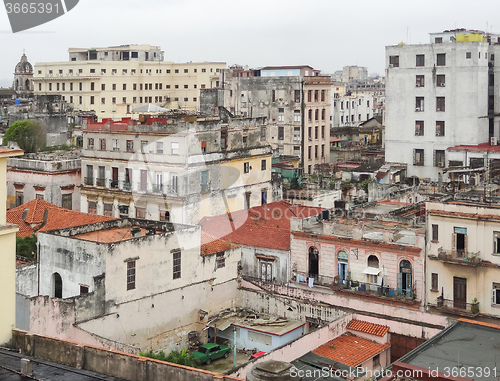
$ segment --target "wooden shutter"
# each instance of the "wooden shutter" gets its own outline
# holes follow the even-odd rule
[[[468,237],[466,233],[464,236],[464,252],[467,253],[468,253],[468,239],[467,239]]]
[[[453,233],[452,236],[452,252],[456,252],[457,248],[457,233]]]

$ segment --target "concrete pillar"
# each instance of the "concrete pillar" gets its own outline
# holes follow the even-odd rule
[[[270,361],[263,362],[256,365],[248,372],[246,377],[246,381],[299,381],[303,379],[297,374],[296,370],[291,363],[284,362],[272,360],[268,360]]]

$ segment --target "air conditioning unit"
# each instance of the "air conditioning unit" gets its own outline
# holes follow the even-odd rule
[[[441,83],[440,86],[441,87],[445,87],[445,83]]]
[[[497,137],[491,137],[490,140],[490,145],[494,146],[498,145],[498,141]]]

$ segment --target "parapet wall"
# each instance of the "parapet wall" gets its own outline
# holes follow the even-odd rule
[[[155,381],[173,380],[180,381],[211,381],[215,380],[228,381],[244,381],[239,378],[227,376],[180,365],[165,362],[98,347],[86,345],[35,334],[19,330],[13,330],[12,346],[25,355],[57,363],[76,368],[94,372],[130,381],[142,380]]]

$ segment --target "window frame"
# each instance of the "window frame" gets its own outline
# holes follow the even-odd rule
[[[136,289],[136,260],[131,260],[126,262],[127,264],[127,275],[126,279],[127,287],[127,291],[131,290]]]
[[[180,279],[181,277],[181,271],[182,267],[181,266],[182,262],[181,250],[176,250],[171,254],[173,254],[172,258],[173,258],[172,266],[173,272],[173,279]]]

